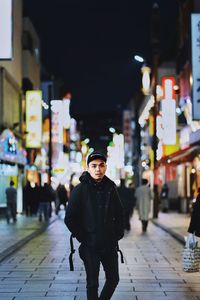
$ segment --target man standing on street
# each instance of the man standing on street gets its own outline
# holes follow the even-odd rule
[[[6,188],[5,194],[6,192],[7,206],[7,210],[6,215],[7,221],[9,224],[10,220],[10,216],[11,214],[14,224],[17,221],[16,216],[16,209],[17,191],[15,187],[14,188],[14,183],[11,179],[10,183],[10,187]]]
[[[117,250],[118,242],[123,236],[123,208],[117,192],[115,184],[105,175],[106,169],[106,157],[102,154],[97,152],[93,152],[88,156],[87,163],[87,171],[83,173],[80,179],[80,183],[73,190],[66,210],[65,223],[68,228],[81,244],[79,248],[79,254],[84,263],[87,277],[87,300],[110,300],[119,281],[118,258]],[[99,276],[100,262],[105,270],[106,281],[99,298],[98,297]]]

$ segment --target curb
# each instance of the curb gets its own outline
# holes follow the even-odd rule
[[[0,253],[0,263],[15,252],[21,248],[31,240],[33,239],[44,232],[48,227],[56,221],[58,220],[58,217],[55,218],[47,224],[42,225],[41,228],[40,228],[36,230],[32,233],[19,241],[13,245],[7,248],[7,249]]]
[[[174,238],[180,243],[183,245],[185,245],[185,241],[183,236],[175,232],[171,229],[161,224],[157,221],[155,220],[151,220],[152,223],[163,230],[169,234]]]

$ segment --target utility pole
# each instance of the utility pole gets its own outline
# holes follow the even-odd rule
[[[153,138],[152,144],[153,156],[153,163],[154,177],[155,175],[155,168],[157,160],[157,148],[158,142],[156,132],[156,120],[158,112],[157,94],[156,89],[158,81],[158,68],[160,56],[160,16],[159,7],[157,3],[154,3],[153,6],[152,10],[151,31],[151,43],[152,47],[153,65],[153,76],[152,80],[154,101],[153,112],[154,125]],[[153,218],[157,218],[158,216],[158,192],[157,187],[155,184],[155,176],[154,178],[154,189],[153,210]]]
[[[48,86],[49,103],[49,107],[48,111],[49,117],[49,151],[48,155],[49,161],[49,179],[51,182],[52,170],[52,117],[51,102],[54,92],[53,79],[52,81]]]

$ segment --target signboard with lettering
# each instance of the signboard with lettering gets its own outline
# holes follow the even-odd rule
[[[163,77],[162,79],[163,95],[164,99],[161,101],[162,111],[162,115],[163,135],[163,144],[168,145],[175,145],[176,143],[176,103],[174,89],[175,82],[175,78],[173,77]]]
[[[42,94],[41,90],[32,90],[26,92],[26,128],[27,132],[26,139],[26,147],[29,148],[39,148],[41,147],[42,135]]]
[[[19,145],[18,141],[15,137],[12,131],[8,129],[6,129],[1,133],[0,138],[0,160],[17,164],[25,165],[27,161],[26,156],[26,151]]]

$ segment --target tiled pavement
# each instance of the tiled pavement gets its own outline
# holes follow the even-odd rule
[[[57,217],[54,213],[48,224],[44,222],[40,222],[38,221],[38,217],[27,217],[23,215],[18,215],[17,217],[17,221],[18,222],[14,223],[7,224],[6,219],[1,218],[0,221],[0,261],[1,261],[7,256],[25,244],[30,240],[38,235],[44,231],[48,225],[55,221]]]
[[[189,215],[177,213],[173,212],[167,213],[163,213],[159,212],[159,214],[158,219],[156,219],[152,220],[152,222],[163,229],[169,233],[182,243],[184,243],[185,239],[184,239],[187,235],[187,230],[189,225],[190,217]]]
[[[120,247],[123,251],[125,258],[125,264],[120,264],[120,282],[112,299],[115,300],[130,300],[134,299],[141,300],[179,300],[200,299],[200,273],[186,273],[181,270],[181,253],[183,246],[165,231],[150,222],[147,234],[141,234],[141,226],[136,215],[132,220],[132,230],[120,243]],[[75,269],[74,273],[69,271],[68,257],[69,253],[69,234],[63,223],[63,219],[58,219],[49,226],[47,230],[0,264],[0,299],[5,300],[22,300],[29,299],[38,300],[42,299],[73,300],[82,300],[86,299],[85,290],[85,274],[82,263],[76,251],[74,261]],[[173,219],[168,215],[160,215],[166,226],[173,226]],[[100,289],[104,281],[103,272],[100,273]],[[185,230],[187,227],[188,217],[185,226]],[[75,248],[78,249],[78,243]]]

